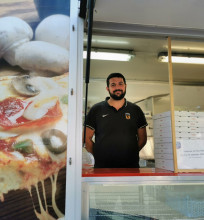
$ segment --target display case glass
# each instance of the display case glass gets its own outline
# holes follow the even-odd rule
[[[127,170],[127,176],[124,176],[125,169],[117,173],[110,169],[108,170],[103,169],[103,171],[98,171],[95,173],[95,177],[84,173],[82,188],[83,188],[82,219],[84,220],[88,219],[92,220],[99,219],[118,219],[142,219],[151,220],[184,219],[204,219],[204,200],[203,196],[204,190],[204,176],[201,174],[175,174],[172,172],[167,173],[159,169],[148,169],[144,170],[140,169],[140,172]]]

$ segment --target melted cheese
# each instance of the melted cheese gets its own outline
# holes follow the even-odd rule
[[[57,179],[58,173],[54,174],[54,175],[50,177],[52,185],[52,205],[55,212],[58,217],[59,218],[64,216],[58,208],[56,204],[55,196],[57,188]]]
[[[45,207],[42,206],[43,202],[40,196],[39,190],[38,188],[38,184],[35,185],[36,193],[37,193],[38,201],[40,208],[40,212],[37,211],[33,202],[34,210],[34,211],[36,215],[39,220],[57,220],[48,213],[48,206],[47,204],[45,190],[44,181],[41,181],[43,192],[43,196]],[[64,218],[64,214],[62,214],[60,210],[58,208],[56,204],[55,196],[57,187],[57,179],[58,173],[57,173],[50,177],[51,181],[52,193],[52,206],[55,213],[58,217],[58,218],[62,219]],[[29,191],[32,199],[32,193],[30,188]]]

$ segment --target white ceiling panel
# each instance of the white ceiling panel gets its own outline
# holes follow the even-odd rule
[[[204,22],[200,22],[204,20],[204,15],[203,11],[204,5],[204,0],[124,0],[96,0],[94,18],[95,21],[122,23],[134,24],[151,25],[169,27],[194,28],[192,29],[204,29]]]

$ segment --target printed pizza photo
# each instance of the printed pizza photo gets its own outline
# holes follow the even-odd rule
[[[1,201],[4,201],[4,195],[12,190],[23,189],[27,189],[31,192],[31,186],[36,186],[37,191],[37,184],[44,181],[48,177],[52,178],[52,187],[54,191],[56,187],[57,174],[66,164],[67,136],[67,106],[68,108],[67,86],[68,74],[63,75],[50,78],[46,77],[31,77],[27,75],[0,78],[0,154],[0,195]],[[41,215],[49,215],[42,205],[40,212],[35,211],[36,215],[41,219]],[[55,211],[59,218],[64,215],[58,209],[56,204],[52,204]]]
[[[1,12],[0,21],[0,219],[51,220],[64,219],[65,213],[66,158],[67,151],[68,103],[69,47],[69,15],[52,13],[45,16],[38,15],[40,7],[37,2],[17,1],[7,0]]]

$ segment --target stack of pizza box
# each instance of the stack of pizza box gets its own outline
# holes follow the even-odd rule
[[[175,122],[176,144],[176,149],[177,161],[178,169],[204,169],[204,112],[184,111],[174,111],[175,118]],[[154,145],[155,167],[169,170],[174,171],[174,164],[173,151],[172,140],[171,117],[171,111],[167,111],[153,116],[153,125]]]

